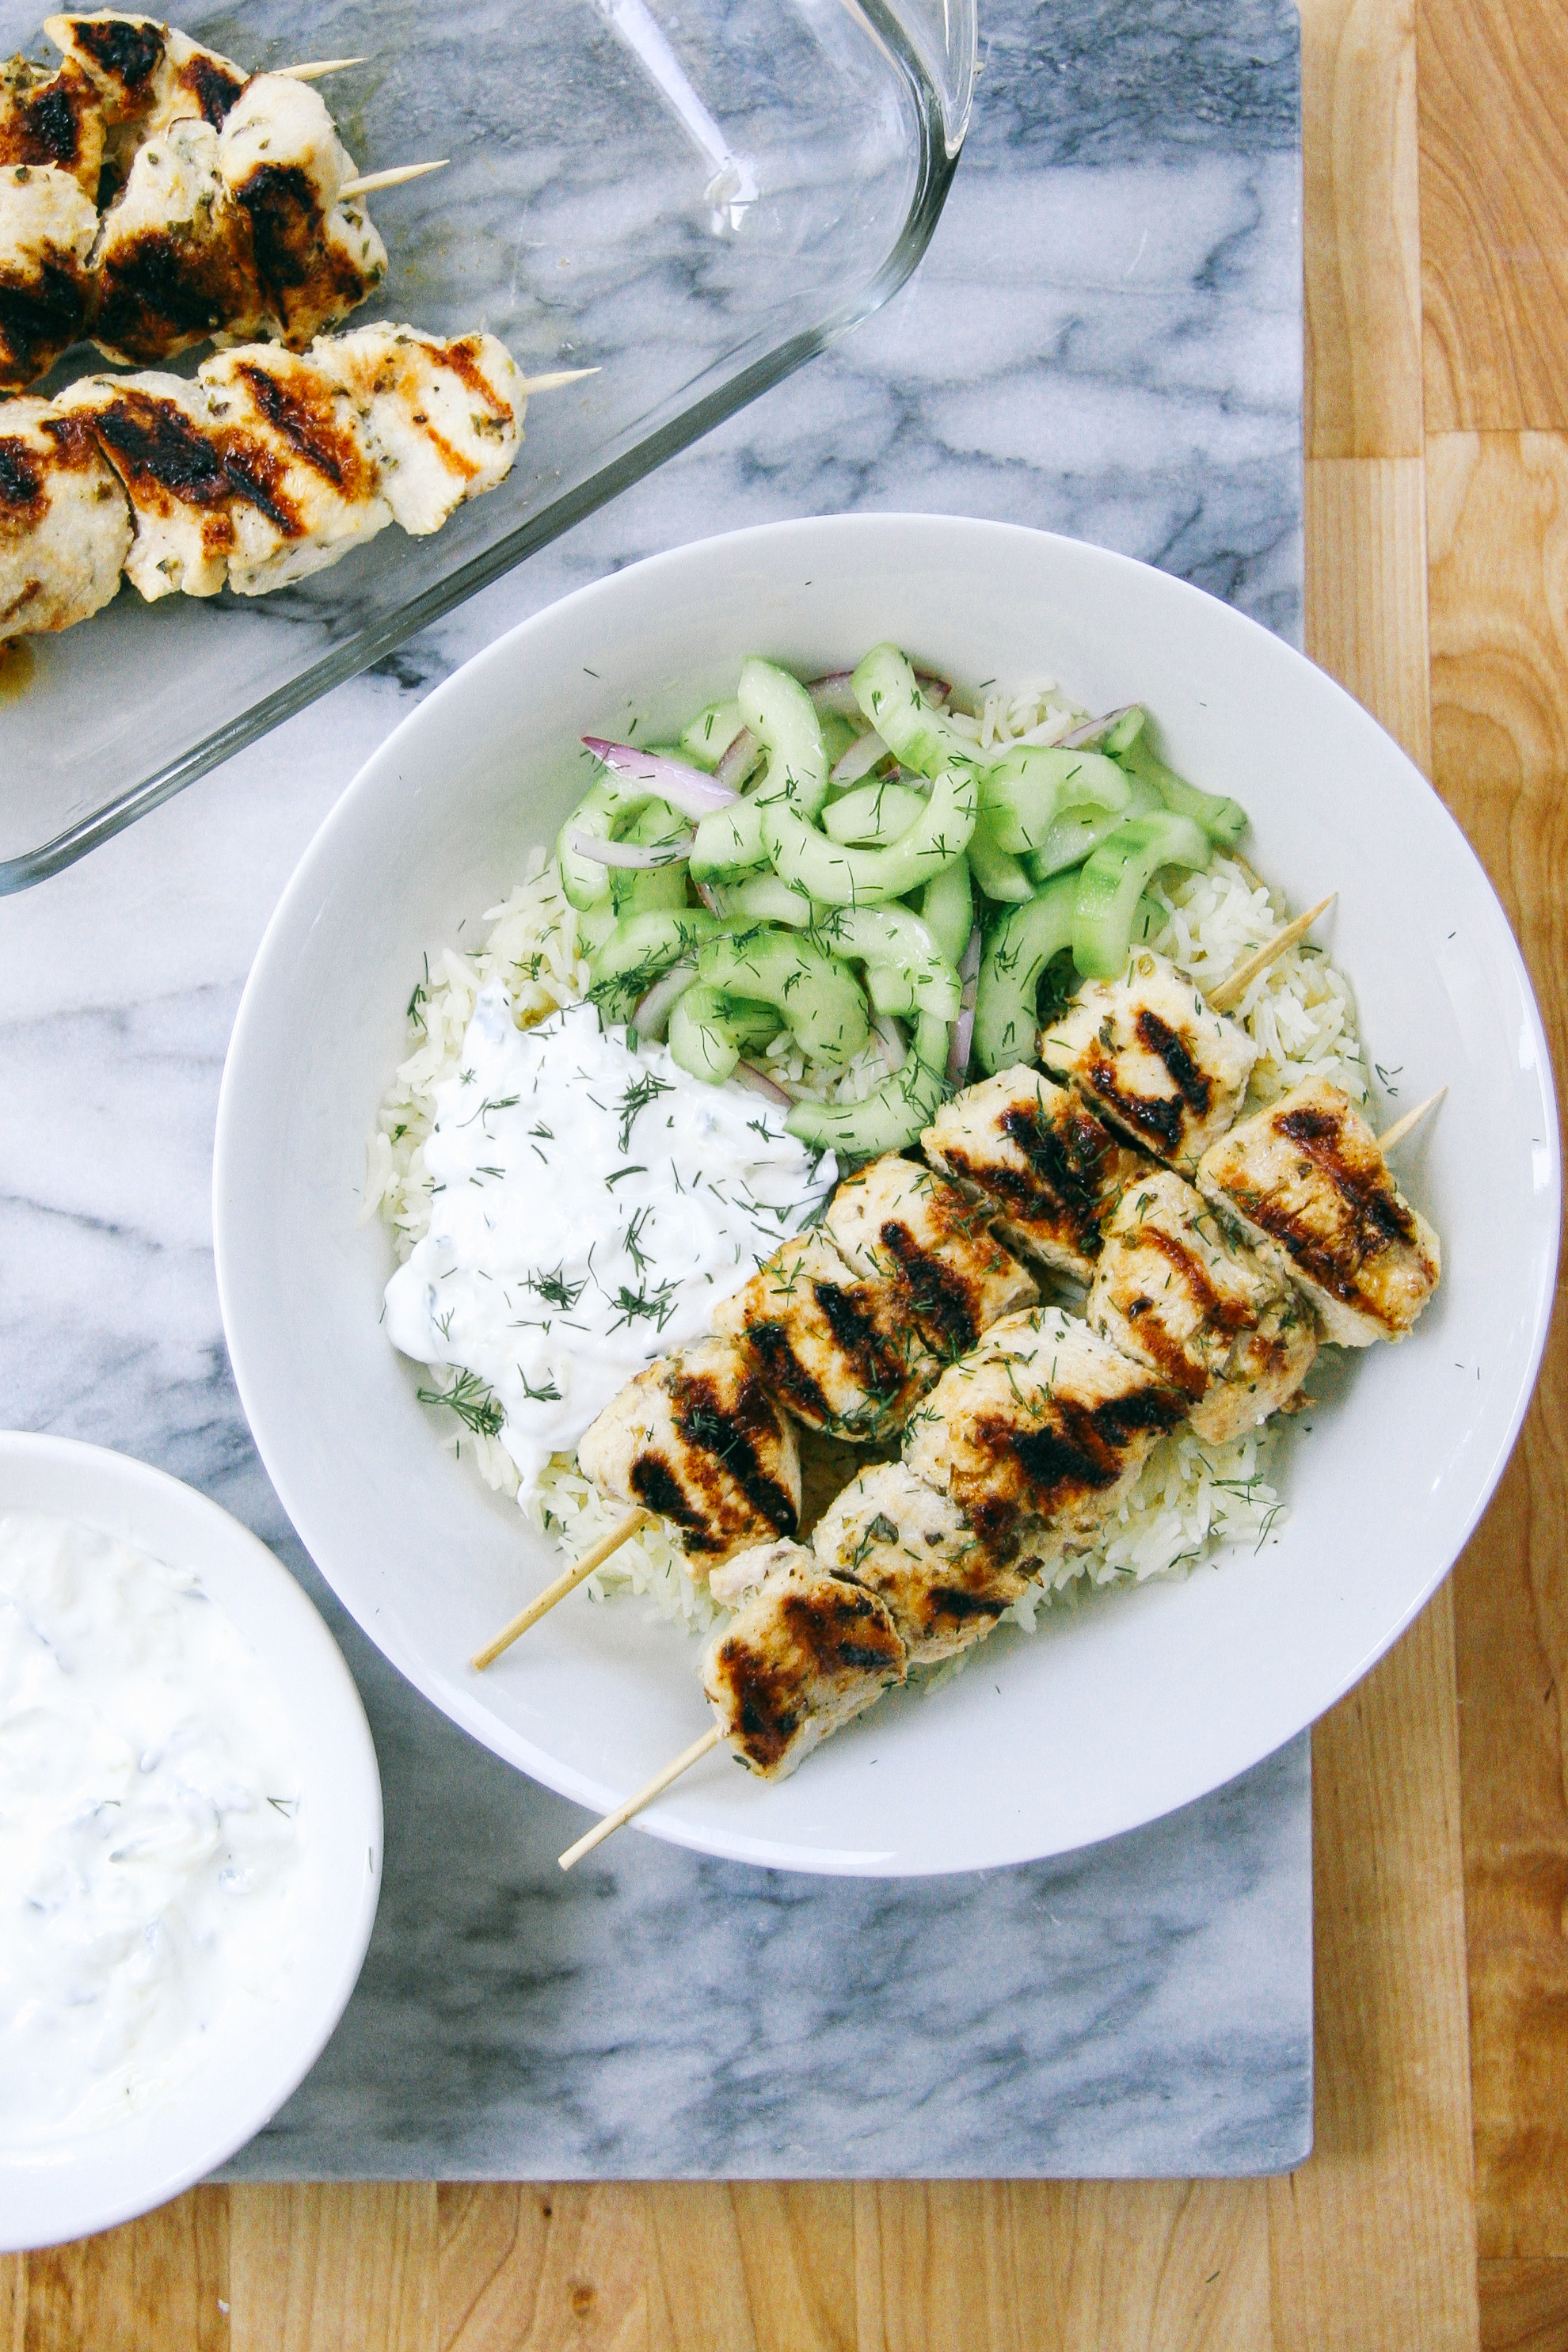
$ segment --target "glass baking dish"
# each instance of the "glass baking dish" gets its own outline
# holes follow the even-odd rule
[[[172,597],[148,607],[127,584],[105,612],[71,631],[21,641],[0,663],[0,892],[20,889],[58,870],[522,559],[791,371],[879,306],[905,279],[931,238],[966,128],[975,58],[975,0],[495,0],[440,9],[415,0],[256,0],[230,10],[181,10],[182,27],[251,69],[330,57],[367,60],[321,85],[361,171],[449,155],[449,168],[369,199],[392,262],[384,286],[356,319],[389,318],[451,334],[482,325],[504,339],[527,374],[576,367],[600,372],[530,404],[523,448],[508,480],[425,541],[389,529],[327,572],[263,599]],[[46,54],[37,0],[0,0],[0,53]],[[84,347],[39,386],[45,393],[104,363]]]

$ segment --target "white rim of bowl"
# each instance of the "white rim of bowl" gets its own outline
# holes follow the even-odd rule
[[[262,936],[238,1008],[223,1073],[215,1140],[214,1200],[215,1254],[220,1305],[236,1382],[263,1463],[312,1559],[308,1513],[296,1512],[258,1430],[243,1352],[235,1346],[221,1207],[238,1067],[245,1056],[269,965],[283,953],[321,854],[353,820],[353,804],[405,731],[427,723],[447,697],[470,692],[489,670],[504,668],[512,646],[529,631],[615,592],[628,580],[678,570],[708,550],[786,543],[792,536],[916,533],[946,529],[1004,544],[1024,541],[1071,549],[1073,558],[1130,578],[1155,573],[1174,600],[1191,600],[1256,636],[1271,655],[1310,668],[1321,688],[1384,736],[1388,731],[1329,674],[1260,623],[1194,585],[1134,558],[1058,533],[982,518],[897,512],[786,519],[683,542],[581,586],[521,622],[461,665],[406,716],[356,772],[306,847]],[[1457,1543],[1436,1564],[1375,1651],[1362,1657],[1272,1745],[1235,1763],[1221,1780],[1180,1792],[1171,1802],[1108,1834],[1121,1835],[1174,1811],[1250,1770],[1334,1706],[1391,1649],[1429,1601],[1476,1529],[1510,1458],[1537,1383],[1554,1303],[1556,1244],[1552,1272],[1534,1303],[1527,1378]],[[363,1628],[400,1673],[443,1713],[492,1751],[548,1788],[602,1815],[626,1796],[559,1763],[493,1713],[477,1693],[470,1704],[435,1687],[381,1631]],[[1533,986],[1500,899],[1467,837],[1429,782],[1395,744],[1414,777],[1431,793],[1431,813],[1449,835],[1495,909],[1524,1005],[1540,1071],[1551,1156],[1553,1228],[1561,1225],[1562,1157],[1551,1054]],[[673,1844],[751,1864],[832,1874],[844,1871],[844,1860],[811,1850],[758,1850],[758,1840],[699,1833],[656,1808],[628,1825]],[[856,1871],[856,1874],[941,1874],[958,1866],[942,1864],[931,1871]]]
[[[347,1770],[339,1789],[355,1806],[373,1857],[329,1980],[308,2005],[309,2024],[276,2084],[193,2139],[190,2153],[125,2190],[89,2189],[73,2208],[68,2188],[72,2177],[109,2158],[112,2135],[84,2135],[58,2150],[0,2152],[0,2252],[30,2251],[103,2231],[150,2211],[205,2179],[253,2138],[298,2088],[334,2032],[362,1972],[377,1909],[382,1877],[384,1822],[379,1766],[360,1694],[331,1630],[296,1580],[259,1538],[219,1505],[176,1477],[132,1456],[81,1441],[37,1433],[0,1431],[0,1509],[44,1509],[122,1537],[129,1524],[138,1547],[205,1579],[214,1555],[225,1549],[268,1594],[267,1610],[286,1625],[292,1668],[308,1659],[317,1697],[328,1693],[348,1747]],[[16,1501],[6,1490],[11,1473],[31,1467],[58,1476],[53,1501]],[[24,2216],[21,2234],[12,2224],[30,2181],[40,2189],[26,2205],[59,2208],[53,2235],[38,2236]],[[179,2093],[114,2128],[130,2134],[143,2123],[165,2125],[180,2111]],[[261,1650],[232,1601],[213,1594],[252,1647]],[[287,1701],[289,1679],[273,1664]],[[136,2154],[127,2149],[126,2170],[137,2171]]]

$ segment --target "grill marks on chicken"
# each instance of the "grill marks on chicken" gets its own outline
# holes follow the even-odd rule
[[[57,416],[47,403],[18,398],[0,408],[0,634],[57,632],[100,609],[114,594],[132,535],[124,499],[85,422]]]
[[[259,347],[220,354],[204,364],[199,375],[237,498],[232,509],[234,548],[228,562],[228,583],[238,594],[259,595],[325,568],[384,529],[394,519],[348,396],[309,360]]]
[[[863,1472],[829,1507],[812,1535],[813,1549],[829,1570],[874,1591],[889,1610],[913,1664],[935,1664],[971,1646],[992,1630],[1004,1611],[1029,1590],[1029,1578],[1015,1565],[1000,1561],[976,1536],[956,1505],[899,1461]]]
[[[807,1427],[854,1441],[874,1441],[900,1427],[910,1403],[934,1381],[941,1368],[909,1321],[889,1285],[856,1275],[823,1234],[811,1232],[784,1244],[741,1290],[721,1302],[712,1318],[714,1329],[749,1347],[768,1384],[785,1408]]]
[[[97,212],[68,173],[57,167],[23,163],[0,166],[0,392],[19,392],[37,380],[82,333],[94,293],[88,263],[98,231]]]
[[[68,59],[53,74],[17,57],[0,66],[0,163],[56,167],[72,178],[89,203],[96,199],[104,154],[105,125],[93,84],[74,61]]]
[[[69,343],[90,332],[107,357],[131,364],[163,362],[211,335],[275,340],[296,351],[340,322],[383,281],[386,250],[360,203],[340,193],[356,169],[318,91],[285,75],[253,75],[155,19],[106,14],[50,18],[45,27],[66,58],[54,75],[18,58],[0,68],[0,165],[58,174],[86,208],[64,231],[54,221],[48,255],[35,250],[40,223],[0,194],[0,270],[11,319],[0,318],[0,388],[21,389],[36,381]]]
[[[810,1551],[792,1546],[793,1557],[772,1571],[707,1651],[701,1665],[702,1685],[733,1751],[752,1771],[774,1780],[785,1777],[817,1746],[907,1677],[906,1650],[888,1607],[872,1591],[829,1571]]]
[[[1100,1245],[1100,1228],[1123,1188],[1147,1164],[1119,1142],[1074,1091],[1022,1065],[965,1089],[942,1108],[921,1140],[931,1163],[984,1200],[997,1218],[996,1231],[1005,1242],[1046,1265],[1088,1283]]]
[[[1230,1234],[1198,1193],[1173,1171],[1157,1170],[1128,1188],[1109,1226],[1087,1306],[1090,1324],[1124,1354],[1146,1365],[1186,1398],[1194,1433],[1207,1442],[1220,1444],[1291,1406],[1317,1355],[1317,1332],[1311,1309],[1285,1278],[1254,1249]]]
[[[384,247],[359,204],[341,201],[339,192],[355,168],[319,94],[308,86],[274,74],[251,79],[226,116],[217,143],[216,163],[227,197],[247,222],[257,282],[278,339],[296,350],[341,320],[381,283],[388,263]]]
[[[210,596],[226,583],[239,593],[260,594],[330,565],[393,521],[396,506],[348,371],[333,367],[331,338],[300,356],[264,343],[226,352],[205,362],[193,382],[156,372],[81,379],[52,403],[27,405],[95,436],[122,508],[120,537],[127,536],[126,500],[135,526],[123,567],[148,602],[175,592]],[[504,415],[505,425],[487,451],[487,467],[453,488],[445,511],[504,478],[520,442],[525,404],[510,353],[492,337],[477,335],[427,348],[427,368],[447,384],[478,375],[486,384],[485,431]],[[19,607],[8,625],[17,631],[69,625],[27,615],[69,608],[78,619],[76,591],[67,586],[60,599]],[[41,580],[60,551],[51,540],[31,559]],[[26,532],[25,509],[19,509],[14,530]],[[364,331],[392,337],[406,331],[389,328]]]
[[[965,1361],[951,1367],[910,1422],[903,1456],[911,1471],[952,1498],[985,1547],[1005,1562],[1023,1557],[1047,1564],[1086,1550],[1129,1491],[1154,1443],[1186,1417],[1186,1399],[1060,1308],[1046,1307],[1005,1318]]]
[[[1229,1127],[1239,1109],[1258,1051],[1241,1025],[1212,1010],[1169,962],[1146,949],[1134,951],[1129,972],[1115,982],[1087,982],[1065,1014],[1040,1035],[1040,1057],[1047,1071],[1076,1089],[1106,1123],[1190,1177],[1205,1150]]]
[[[825,1230],[846,1262],[866,1279],[885,1282],[930,1347],[945,1360],[967,1352],[989,1326],[1038,1297],[1032,1276],[991,1234],[992,1209],[973,1202],[952,1183],[911,1161],[889,1154],[840,1184],[824,1220]]]
[[[730,1339],[713,1338],[656,1362],[633,1379],[590,1427],[577,1449],[582,1468],[605,1492],[655,1511],[678,1528],[694,1573],[758,1543],[795,1532],[802,1501],[800,1462],[794,1429],[770,1395],[747,1349]]]
[[[1427,1304],[1441,1276],[1441,1245],[1436,1231],[1401,1195],[1371,1129],[1348,1095],[1323,1080],[1310,1080],[1236,1127],[1206,1153],[1198,1171],[1199,1190],[1235,1221],[1314,1304],[1329,1339],[1355,1348],[1405,1337]]]
[[[324,364],[354,402],[398,525],[414,536],[439,529],[458,504],[492,487],[509,469],[516,441],[517,378],[509,356],[494,339],[475,334],[446,342],[405,326],[375,325],[349,331],[317,347]]]
[[[147,111],[160,96],[157,76],[167,54],[166,28],[154,19],[118,12],[101,11],[80,15],[56,15],[44,21],[45,35],[87,76],[96,92],[105,122],[118,126]]]
[[[234,541],[231,507],[235,488],[208,425],[198,388],[174,377],[148,375],[136,380],[93,378],[80,380],[54,405],[80,416],[119,478],[134,517],[134,533],[123,568],[145,601],[151,602],[175,592],[200,596],[216,594],[226,580]]]
[[[193,118],[174,122],[138,153],[125,190],[104,219],[94,265],[99,287],[93,338],[107,356],[137,364],[172,357],[221,331],[243,339],[263,332],[269,314],[258,283],[247,216],[228,201],[218,162],[219,138],[207,122]]]

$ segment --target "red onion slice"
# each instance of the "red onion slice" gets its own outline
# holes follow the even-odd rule
[[[961,1011],[951,1025],[949,1054],[946,1073],[948,1084],[960,1088],[965,1082],[970,1064],[975,1013],[973,1006]]]
[[[831,771],[830,781],[836,785],[847,785],[859,781],[883,759],[889,756],[889,748],[874,730],[859,738],[846,752]]]
[[[733,788],[721,777],[722,769],[711,776],[698,769],[628,745],[586,737],[581,740],[603,765],[617,775],[646,785],[648,791],[694,819],[731,803],[737,796]]]
[[[729,800],[736,797],[742,785],[763,756],[762,745],[751,729],[743,728],[728,747],[714,772],[711,782],[724,790]]]
[[[651,986],[635,1008],[630,1024],[640,1038],[660,1041],[665,1037],[671,1011],[679,998],[697,980],[697,969],[694,961],[687,960],[674,965]]]
[[[645,869],[658,867],[681,862],[689,853],[695,835],[689,832],[674,841],[657,845],[641,845],[611,841],[574,832],[570,837],[571,847],[579,855],[607,866]]]
[[[819,717],[835,716],[856,718],[860,715],[859,707],[853,689],[851,671],[843,670],[823,676],[806,683],[805,688]]]
[[[793,1097],[770,1077],[754,1063],[742,1059],[731,1074],[732,1081],[779,1104],[789,1107]]]
[[[974,925],[958,967],[962,985],[960,1010],[950,1028],[950,1047],[946,1071],[947,1083],[956,1087],[964,1085],[970,1066],[983,940],[980,926]]]
[[[1061,739],[1062,748],[1093,748],[1136,706],[1126,706],[1084,723]]]
[[[870,1025],[889,1076],[896,1075],[903,1067],[908,1056],[904,1038],[891,1016],[874,1013]]]

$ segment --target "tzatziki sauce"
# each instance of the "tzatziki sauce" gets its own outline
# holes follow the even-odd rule
[[[742,1284],[825,1201],[837,1172],[784,1130],[784,1108],[735,1085],[712,1086],[683,1072],[662,1045],[630,1049],[621,1030],[601,1030],[597,1010],[584,1003],[520,1030],[504,984],[491,982],[478,994],[457,1074],[436,1089],[437,1118],[423,1152],[435,1185],[429,1229],[385,1287],[385,1330],[404,1355],[484,1382],[505,1416],[498,1435],[521,1474],[520,1503],[527,1504],[552,1453],[569,1451],[626,1382],[652,1360],[704,1335],[715,1303]]]
[[[195,1576],[170,1568],[131,1544],[51,1513],[0,1512],[0,2149],[41,2153],[140,2111],[190,2077],[221,2020],[265,2032],[286,2003],[302,1835],[294,1742],[284,1700],[262,1662]]]

